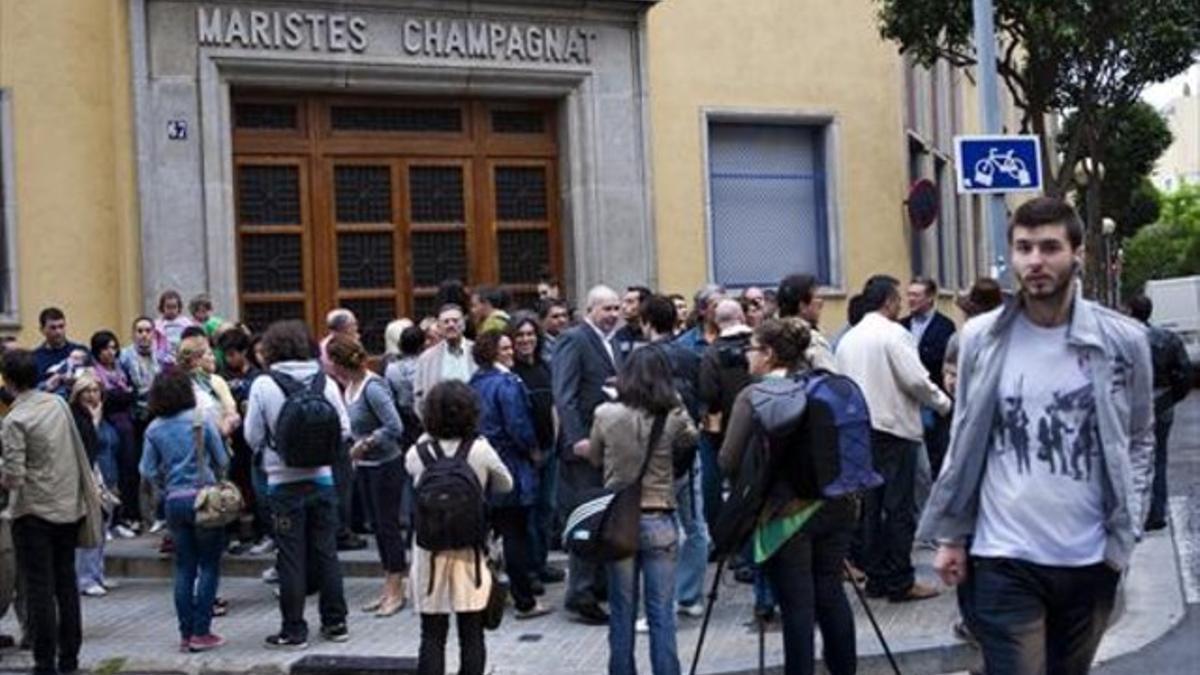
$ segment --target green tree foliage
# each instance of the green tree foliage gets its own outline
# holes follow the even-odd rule
[[[1115,119],[1103,111],[1137,102],[1146,86],[1185,72],[1200,49],[1200,0],[994,0],[994,24],[997,37],[997,71],[1022,114],[1021,132],[1037,134],[1042,140],[1042,164],[1048,195],[1064,195],[1072,185],[1075,166],[1084,154],[1106,165],[1102,140],[1108,135],[1107,125]],[[972,0],[877,0],[880,35],[899,44],[900,50],[927,67],[941,58],[963,68],[977,63],[973,41]],[[1100,229],[1100,198],[1094,198],[1088,203],[1084,289],[1092,298],[1102,295],[1107,284]],[[1056,149],[1049,136],[1048,119],[1069,110],[1078,118],[1073,130]],[[1099,195],[1103,184],[1096,175],[1087,176],[1093,196]],[[1051,155],[1057,148],[1060,162],[1051,162]]]
[[[1159,195],[1148,179],[1156,161],[1169,147],[1173,139],[1167,122],[1153,107],[1141,100],[1133,103],[1110,108],[1101,112],[1107,132],[1100,140],[1105,170],[1100,212],[1113,218],[1119,225],[1118,235],[1121,239],[1133,236],[1142,226],[1156,222],[1159,217]],[[1061,144],[1068,142],[1080,120],[1079,115],[1071,113],[1066,119],[1059,137]],[[1083,204],[1087,198],[1083,190],[1077,190],[1077,202]],[[1090,156],[1085,148],[1083,157]]]
[[[1062,147],[1061,169],[1049,192],[1061,195],[1069,186],[1074,165],[1088,146],[1104,135],[1104,121],[1098,112],[1137,101],[1146,85],[1168,79],[1188,69],[1200,47],[1200,0],[994,0],[996,33],[998,37],[997,70],[1022,113],[1022,131],[1041,135],[1046,154],[1050,151],[1046,122],[1048,113],[1073,110],[1082,123]],[[927,66],[942,58],[960,67],[975,65],[971,0],[877,0],[880,35],[899,44],[900,50]],[[1046,176],[1052,176],[1048,154],[1043,160]],[[1088,154],[1103,160],[1093,148]]]
[[[1142,228],[1125,246],[1125,259],[1121,278],[1122,290],[1125,295],[1140,291],[1147,280],[1200,274],[1200,185],[1188,185],[1163,196],[1159,222]]]

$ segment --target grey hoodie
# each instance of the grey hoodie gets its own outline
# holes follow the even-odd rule
[[[244,424],[244,432],[248,445],[256,452],[264,452],[263,464],[270,486],[306,481],[332,482],[332,469],[328,466],[313,468],[288,468],[269,443],[268,438],[275,436],[275,426],[286,396],[270,376],[255,378],[250,390]],[[272,364],[270,368],[307,385],[320,370],[319,362],[315,360],[302,361],[289,361]],[[338,412],[344,440],[350,436],[349,419],[336,382],[331,377],[326,377],[324,396]]]

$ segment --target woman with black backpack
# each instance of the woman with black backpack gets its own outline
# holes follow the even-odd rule
[[[603,469],[605,487],[611,489],[641,482],[641,513],[638,536],[638,551],[633,557],[608,563],[609,641],[609,675],[632,675],[636,673],[634,650],[639,585],[645,588],[645,611],[649,626],[651,664],[654,675],[677,675],[680,671],[676,640],[675,575],[678,553],[678,531],[675,517],[674,464],[675,451],[696,445],[698,433],[674,388],[671,368],[665,355],[657,348],[649,345],[630,352],[616,382],[617,402],[601,404],[596,410],[587,452],[590,460]]]
[[[421,634],[418,661],[419,675],[444,675],[446,640],[451,612],[456,615],[460,654],[460,675],[482,675],[485,668],[484,613],[494,581],[486,564],[486,524],[483,520],[487,492],[506,493],[514,487],[511,474],[486,439],[477,437],[479,406],[474,390],[462,382],[450,380],[435,385],[424,398],[422,411],[426,432],[406,454],[405,467],[414,480],[417,505],[416,538],[410,577],[414,608],[421,618]],[[440,513],[438,504],[452,504],[459,509]],[[436,491],[441,486],[448,488],[443,494]]]
[[[848,675],[856,671],[855,621],[842,586],[843,564],[856,523],[856,506],[852,498],[819,499],[808,489],[794,487],[814,482],[815,475],[802,475],[801,450],[793,445],[779,447],[772,436],[770,453],[779,457],[778,474],[789,480],[773,481],[753,536],[755,562],[764,567],[781,610],[786,675],[809,675],[814,672],[814,624],[821,626],[825,666],[832,675]],[[767,320],[756,329],[746,350],[750,372],[761,381],[788,379],[809,367],[804,355],[811,341],[808,327],[798,318]],[[756,420],[769,405],[751,397],[765,395],[769,387],[746,387],[735,400],[719,458],[720,465],[727,475],[741,467],[742,456],[758,431]]]

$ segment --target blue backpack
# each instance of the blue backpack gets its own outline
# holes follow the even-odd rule
[[[802,496],[833,499],[863,492],[882,485],[883,479],[873,468],[871,445],[871,427],[868,405],[860,389],[849,377],[826,371],[812,371],[804,376],[807,407],[804,420],[799,430],[805,465],[797,487]]]
[[[715,553],[721,557],[737,552],[753,532],[765,510],[796,497],[811,499],[834,499],[861,493],[881,485],[884,480],[873,468],[868,407],[860,389],[850,378],[825,371],[813,371],[796,376],[751,384],[750,398],[754,427],[727,500],[722,507],[711,533]]]

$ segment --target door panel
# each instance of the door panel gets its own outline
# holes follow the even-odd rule
[[[438,285],[444,280],[457,279],[465,282],[472,278],[472,253],[469,238],[471,205],[469,185],[470,162],[421,158],[406,161],[406,223],[409,234],[414,317],[436,313],[435,300]]]
[[[364,344],[372,353],[382,351],[385,325],[398,316],[422,317],[435,313],[437,286],[447,279],[459,279],[468,285],[500,284],[513,293],[516,306],[532,306],[540,275],[562,275],[556,181],[557,144],[553,103],[532,101],[506,102],[235,91],[233,98],[235,194],[241,316],[256,331],[281,318],[304,318],[318,334],[324,331],[323,316],[334,307],[345,307],[357,313]]]
[[[260,331],[272,322],[285,319],[309,319],[311,308],[311,264],[306,224],[308,220],[307,163],[304,158],[256,158],[236,162],[235,206],[237,222],[239,261],[238,267],[242,293],[241,316],[253,330]]]

